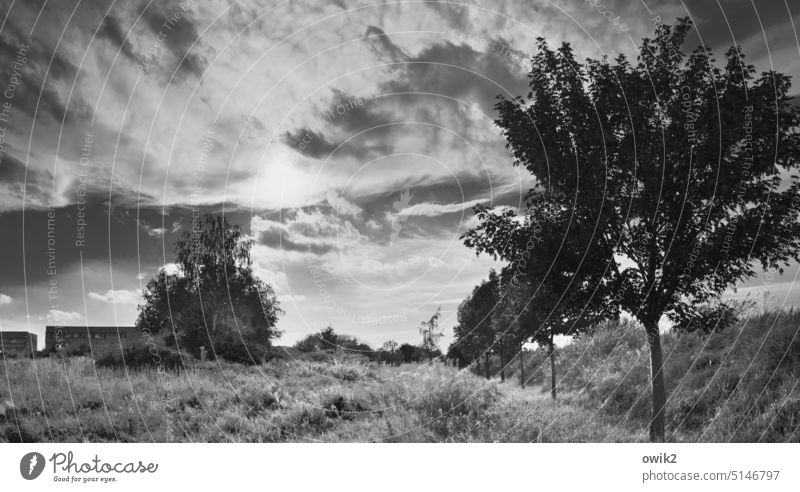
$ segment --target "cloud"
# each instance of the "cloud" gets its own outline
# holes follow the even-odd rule
[[[46,319],[47,323],[53,325],[61,325],[70,323],[78,321],[82,319],[82,315],[76,312],[67,311],[63,311],[58,309],[51,309],[47,312]]]
[[[278,301],[282,303],[297,303],[306,301],[307,297],[303,295],[297,295],[288,294],[282,295],[277,296]]]
[[[367,45],[376,57],[380,59],[395,62],[407,59],[408,55],[399,47],[392,42],[388,35],[380,28],[371,25],[367,29],[364,38]]]
[[[175,233],[180,230],[181,224],[181,219],[172,222],[171,227],[154,227],[149,224],[143,220],[139,220],[138,223],[139,227],[146,232],[148,236],[156,238],[162,238],[168,233]]]
[[[343,195],[339,194],[334,189],[328,189],[326,196],[327,203],[332,207],[336,214],[346,215],[354,217],[359,217],[363,214],[363,210],[357,205],[347,200]]]
[[[300,128],[294,131],[288,131],[283,134],[282,139],[285,144],[300,153],[315,158],[321,158],[329,156],[340,144],[331,142],[321,133],[308,128]]]
[[[152,41],[154,47],[157,40],[161,40],[162,44],[171,54],[177,65],[176,69],[178,74],[201,76],[205,69],[206,63],[202,56],[192,51],[197,49],[196,43],[199,38],[199,34],[189,14],[189,9],[176,2],[168,2],[164,4],[153,4],[144,12],[143,17],[145,23],[156,37]]]
[[[434,217],[442,215],[461,212],[474,206],[481,203],[487,202],[488,198],[483,198],[461,203],[443,204],[431,203],[427,202],[414,204],[399,211],[397,215],[402,216],[419,216]]]
[[[0,307],[5,306],[10,304],[14,301],[13,300],[10,296],[0,293]]]
[[[0,142],[0,212],[21,208],[24,196],[26,207],[40,208],[45,206],[52,195],[53,177],[51,173],[45,170],[41,171],[31,167],[26,170],[25,164],[8,153]]]
[[[98,32],[98,36],[107,39],[117,48],[130,60],[134,62],[139,62],[138,57],[134,52],[131,43],[127,38],[128,34],[123,30],[118,20],[112,15],[105,16]]]
[[[466,102],[475,101],[484,113],[493,115],[497,95],[501,94],[508,98],[523,94],[527,87],[527,76],[517,57],[509,55],[514,53],[506,40],[492,40],[491,46],[503,47],[499,49],[490,48],[482,52],[476,50],[468,44],[455,44],[449,41],[429,45],[396,69],[396,76],[383,85],[382,91],[387,92],[406,93],[402,100],[412,103],[424,104],[432,99],[447,100],[454,109],[460,109],[459,101]],[[453,99],[423,97],[424,94],[442,95]]]
[[[251,221],[251,233],[256,239],[259,244],[283,252],[305,252],[314,255],[322,255],[335,251],[344,251],[367,239],[350,220],[346,219],[343,215],[337,215],[335,210],[315,208],[309,211],[300,209],[288,212],[280,221],[272,220],[256,216]],[[357,206],[349,204],[352,208],[351,212],[356,210]]]
[[[138,290],[116,290],[110,289],[104,293],[90,292],[88,294],[88,298],[109,304],[137,304],[141,299],[141,292]]]
[[[181,272],[180,271],[180,267],[175,263],[167,263],[161,267],[161,271],[162,270],[168,275],[176,275]]]
[[[381,110],[375,100],[362,97],[353,97],[340,90],[333,89],[331,98],[325,102],[322,108],[316,115],[316,123],[310,127],[303,127],[282,133],[282,142],[300,154],[315,158],[328,158],[335,150],[338,157],[353,157],[362,159],[370,155],[378,155],[389,152],[391,145],[386,137],[392,130],[390,125],[394,120],[387,111]]]

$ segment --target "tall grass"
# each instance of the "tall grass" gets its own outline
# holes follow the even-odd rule
[[[383,366],[352,361],[274,360],[257,367],[219,362],[193,362],[180,371],[141,366],[136,370],[99,367],[86,357],[0,360],[0,441],[114,442],[237,441],[477,442],[620,441],[645,441],[650,414],[648,351],[642,328],[631,322],[601,324],[594,333],[559,350],[557,360],[559,401],[549,399],[549,366],[540,352],[526,352],[526,372],[533,386],[521,391],[511,363],[507,381],[491,380],[438,363]],[[665,375],[669,396],[667,412],[669,439],[677,441],[800,441],[800,312],[774,312],[747,319],[725,330],[707,336],[673,333],[664,334]]]

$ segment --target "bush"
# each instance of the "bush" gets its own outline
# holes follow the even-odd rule
[[[241,403],[246,407],[246,412],[248,416],[256,415],[265,411],[271,410],[280,406],[280,398],[276,388],[272,386],[265,387],[253,386],[247,386],[237,391],[236,400]]]
[[[326,416],[333,418],[353,419],[359,414],[369,410],[369,400],[361,395],[357,395],[354,391],[340,387],[328,388],[323,392],[320,398],[320,403],[322,407],[326,412]]]
[[[180,370],[184,369],[184,363],[191,359],[189,355],[168,347],[158,347],[154,345],[137,344],[131,346],[125,347],[121,353],[117,351],[110,351],[103,356],[98,358],[95,362],[96,366],[115,369],[126,368],[136,370],[141,370],[149,367],[158,370]]]
[[[214,337],[213,350],[209,350],[209,355],[211,358],[218,357],[230,362],[239,363],[248,365],[259,364],[269,359],[269,347],[263,344],[257,343],[244,343],[241,337],[235,334],[225,332]]]

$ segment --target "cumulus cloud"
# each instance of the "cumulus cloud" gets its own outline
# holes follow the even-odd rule
[[[14,301],[13,300],[10,296],[0,293],[0,307],[5,306],[10,304]]]
[[[110,304],[137,304],[141,299],[141,291],[137,290],[117,290],[111,289],[103,293],[89,292],[87,296],[91,299]]]
[[[168,275],[176,275],[180,273],[180,267],[175,263],[170,262],[162,266],[160,270],[162,270]]]
[[[83,318],[81,314],[73,311],[65,311],[57,309],[51,309],[47,312],[46,319],[47,323],[53,325],[60,325],[72,323],[79,321]]]
[[[343,215],[337,215],[335,210],[313,209],[309,211],[299,209],[290,212],[281,220],[273,220],[256,216],[251,220],[251,232],[259,244],[283,252],[305,252],[314,255],[322,255],[335,251],[344,251],[367,239],[358,229],[355,224]],[[348,202],[345,208],[350,208],[349,212],[357,212],[358,207]]]

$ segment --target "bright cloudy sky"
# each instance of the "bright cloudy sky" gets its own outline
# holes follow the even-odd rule
[[[608,1],[604,2],[630,29],[615,27],[591,3],[583,0],[483,2],[312,0],[270,1],[63,1],[53,2],[2,2],[0,25],[0,86],[14,85],[0,151],[0,329],[27,329],[42,334],[45,323],[132,325],[141,289],[158,268],[173,261],[171,244],[191,222],[192,208],[225,213],[254,239],[257,274],[274,286],[287,313],[279,322],[285,345],[328,324],[376,345],[385,340],[417,341],[417,325],[441,306],[448,335],[458,303],[494,264],[488,258],[476,258],[457,238],[473,222],[472,205],[516,206],[531,182],[514,168],[493,121],[495,95],[524,95],[527,56],[538,35],[552,43],[571,42],[582,58],[633,52],[637,40],[653,32],[653,16],[669,19],[691,14],[699,28],[699,37],[719,54],[736,41],[761,70],[773,66],[796,77],[800,74],[800,49],[794,29],[800,19],[800,8],[778,1]],[[791,290],[797,267],[782,276],[763,276],[746,284],[742,293],[769,287],[779,302],[797,303],[797,289]],[[81,189],[85,189],[85,244],[77,247]],[[48,214],[52,215],[56,230],[48,235]],[[17,51],[29,41],[24,63]]]

